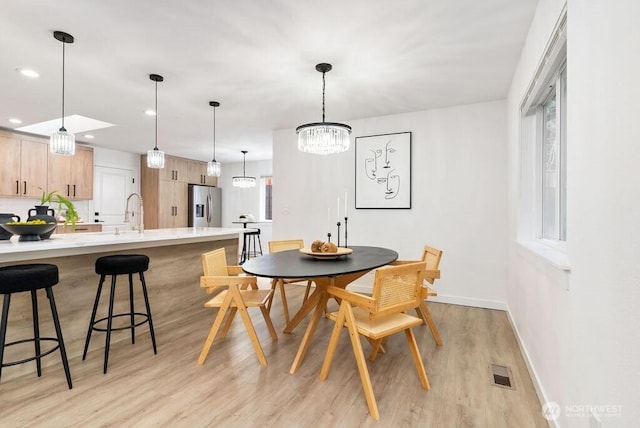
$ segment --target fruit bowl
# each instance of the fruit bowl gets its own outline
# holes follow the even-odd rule
[[[20,236],[19,241],[37,241],[41,240],[40,235],[45,235],[53,231],[57,227],[57,223],[38,223],[34,224],[24,223],[5,223],[0,225],[4,229],[9,232]]]

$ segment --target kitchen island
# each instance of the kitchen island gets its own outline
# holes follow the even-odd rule
[[[58,284],[53,288],[69,359],[75,362],[82,352],[99,278],[94,269],[96,259],[104,255],[123,254],[146,254],[150,259],[149,269],[145,274],[159,351],[163,350],[162,331],[169,328],[180,312],[201,309],[207,294],[199,287],[199,278],[202,273],[201,254],[219,248],[226,248],[228,264],[236,264],[237,260],[239,237],[249,229],[235,228],[175,228],[147,230],[142,233],[130,231],[71,234],[54,234],[49,240],[30,242],[19,242],[17,235],[6,241],[0,241],[0,267],[9,265],[33,263],[51,263],[58,266],[60,278]],[[7,335],[7,342],[20,338],[32,337],[31,302],[29,293],[20,293],[12,296]],[[144,327],[136,328],[136,346],[132,347],[128,330],[116,332],[111,336],[112,348],[128,345],[131,349],[123,349],[122,354],[148,351],[146,341],[150,341],[149,329]],[[127,275],[118,276],[115,312],[128,312],[128,296]],[[41,336],[53,335],[53,326],[46,298],[39,298]],[[32,372],[35,379],[35,367],[30,363],[3,369],[2,380]],[[104,348],[104,338],[94,333],[88,358],[100,358]],[[33,349],[18,346],[7,348],[4,361],[11,361],[24,356]],[[134,277],[135,306],[141,309],[144,305],[138,279]],[[42,358],[43,366],[60,365],[59,357]],[[109,299],[103,297],[98,314],[106,314]]]

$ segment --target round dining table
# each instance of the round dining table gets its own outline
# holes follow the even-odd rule
[[[291,250],[267,254],[247,261],[242,265],[242,269],[248,274],[261,277],[278,278],[286,279],[291,278],[308,279],[313,280],[316,285],[315,289],[284,329],[284,333],[290,333],[305,317],[312,309],[314,311],[290,371],[294,373],[302,363],[311,339],[328,301],[329,297],[327,290],[329,286],[344,288],[349,284],[374,269],[391,263],[399,258],[397,252],[388,248],[365,246],[350,246],[352,253],[334,258],[317,258],[297,250]]]

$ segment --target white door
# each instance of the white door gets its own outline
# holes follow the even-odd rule
[[[124,218],[126,199],[128,195],[132,193],[133,189],[133,170],[99,166],[95,166],[94,171],[94,212],[100,213],[95,217],[106,225],[116,225],[123,224]]]

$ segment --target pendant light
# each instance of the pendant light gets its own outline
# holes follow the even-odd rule
[[[157,98],[157,88],[158,82],[163,82],[163,77],[160,75],[154,74],[149,75],[150,80],[155,81],[155,142],[154,149],[148,150],[147,155],[147,167],[152,168],[159,169],[164,168],[165,162],[164,152],[159,150],[157,146],[157,125],[158,119]]]
[[[220,177],[221,171],[221,167],[220,163],[216,161],[215,156],[216,129],[216,122],[215,115],[216,107],[220,107],[220,103],[216,101],[210,101],[209,105],[213,107],[213,156],[212,161],[207,163],[207,176]]]
[[[322,122],[311,123],[302,125],[296,128],[296,132],[298,136],[298,149],[303,152],[324,155],[343,152],[349,150],[350,141],[351,127],[341,123],[329,122],[325,122],[325,73],[329,72],[332,68],[331,64],[325,63],[316,64],[316,70],[322,73],[323,84],[322,97]]]
[[[245,150],[242,150],[243,156],[243,176],[234,176],[232,180],[233,187],[246,188],[256,187],[256,177],[246,176],[245,168],[246,164],[246,154],[249,153]]]
[[[65,46],[68,42],[70,44],[74,42],[74,37],[62,31],[54,31],[54,38],[62,43],[62,107],[61,128],[50,136],[50,153],[71,156],[75,154],[75,135],[67,131],[64,126],[64,106],[65,84],[64,74],[65,68]]]

